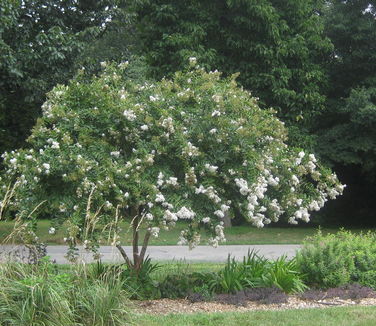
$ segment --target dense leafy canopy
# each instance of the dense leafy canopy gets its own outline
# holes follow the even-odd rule
[[[240,72],[239,82],[260,98],[260,102],[263,106],[275,108],[284,121],[296,124],[298,120],[302,123],[314,116],[323,108],[324,101],[323,90],[326,83],[326,76],[322,65],[332,49],[330,41],[324,37],[322,20],[317,11],[321,6],[321,2],[301,0],[278,1],[274,0],[252,1],[225,0],[219,1],[176,1],[162,0],[154,1],[145,0],[136,2],[135,9],[138,15],[138,26],[142,48],[151,67],[152,74],[158,78],[172,73],[181,68],[187,58],[191,55],[197,56],[202,66],[213,69],[217,68],[228,74]]]
[[[335,47],[329,70],[331,80],[328,99],[327,111],[318,122],[318,128],[322,136],[319,140],[320,147],[327,158],[333,162],[348,164],[360,165],[369,172],[374,164],[371,158],[375,153],[376,138],[373,131],[374,119],[376,112],[375,96],[376,76],[376,3],[371,1],[336,1],[332,2],[326,13],[326,29]]]
[[[18,211],[18,218],[31,228],[36,217],[44,213],[71,222],[67,241],[74,245],[77,238],[93,241],[107,223],[114,231],[120,218],[134,219],[136,243],[139,225],[147,225],[148,235],[157,236],[160,228],[172,228],[177,220],[188,220],[188,228],[181,233],[180,243],[194,245],[200,242],[199,229],[205,229],[213,235],[209,242],[215,246],[224,239],[222,222],[226,212],[237,208],[247,220],[260,227],[284,216],[294,225],[300,220],[309,221],[311,211],[319,210],[327,200],[341,194],[343,189],[334,174],[319,165],[315,156],[285,145],[286,129],[270,110],[260,110],[255,98],[237,86],[234,78],[222,79],[217,71],[207,73],[196,65],[196,58],[190,58],[192,68],[186,72],[177,72],[172,80],[166,79],[156,83],[137,84],[122,76],[122,70],[128,63],[121,63],[117,69],[110,66],[90,83],[82,82],[81,74],[67,86],[58,86],[49,95],[48,101],[43,105],[43,112],[28,141],[28,149],[3,154],[6,167],[5,181],[16,181],[12,206]],[[114,244],[118,244],[116,232],[113,236]]]
[[[376,107],[375,95],[376,79],[376,1],[353,0],[349,1],[334,0],[329,2],[327,8],[323,12],[326,33],[334,44],[334,50],[327,68],[330,79],[326,109],[320,118],[314,122],[318,144],[317,149],[322,157],[334,167],[344,182],[349,186],[345,196],[333,205],[332,210],[328,211],[328,217],[337,217],[338,221],[345,224],[362,223],[374,224],[374,211],[375,207],[373,196],[375,189],[375,161],[376,139],[374,131]],[[358,215],[358,219],[353,218]]]
[[[65,84],[81,67],[85,67],[85,80],[90,79],[90,75],[99,73],[101,61],[114,60],[120,62],[131,58],[134,63],[127,73],[128,77],[142,81],[149,77],[160,79],[164,76],[173,76],[176,70],[182,69],[190,56],[197,57],[201,66],[208,70],[218,68],[227,76],[240,71],[239,83],[259,98],[258,105],[265,109],[273,106],[279,118],[289,127],[289,143],[313,150],[336,170],[349,186],[348,196],[360,203],[351,205],[354,210],[337,208],[330,215],[340,212],[340,216],[348,215],[350,220],[371,203],[368,193],[374,192],[375,139],[373,124],[375,109],[376,65],[376,4],[374,0],[294,0],[280,1],[276,0],[246,1],[235,0],[203,1],[136,0],[127,2],[123,0],[79,1],[1,0],[0,5],[0,152],[21,147],[40,113],[40,108],[45,99],[45,94],[59,83]],[[337,204],[346,206],[351,201],[346,197]],[[150,66],[145,65],[143,56]]]
[[[4,0],[0,2],[0,147],[0,151],[19,147],[24,141],[40,112],[40,106],[44,102],[46,92],[50,91],[57,83],[65,83],[73,76],[82,61],[80,55],[88,46],[91,42],[102,37],[109,25],[108,19],[117,13],[118,1],[63,1],[59,0],[39,1]]]

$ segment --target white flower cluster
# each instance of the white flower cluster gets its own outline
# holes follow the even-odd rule
[[[197,58],[195,57],[190,57],[189,60],[190,65],[194,65],[193,66],[197,64]]]
[[[192,210],[187,208],[184,205],[176,214],[179,219],[189,220],[193,220],[196,214]]]
[[[160,124],[162,127],[166,129],[169,133],[173,134],[175,131],[175,130],[172,117],[168,117],[168,118],[163,119],[161,123]]]
[[[114,151],[109,153],[111,154],[109,155],[116,157],[114,158],[119,158],[120,156],[120,152],[118,151]]]
[[[208,162],[207,164],[206,162],[205,167],[210,173],[216,173],[218,169],[218,166],[210,165]]]
[[[124,110],[123,114],[127,120],[132,121],[134,121],[136,118],[136,113],[135,115],[134,111],[130,110]]]
[[[208,242],[209,242],[209,244],[216,248],[217,246],[218,248],[219,243],[225,242],[226,240],[224,233],[224,228],[222,224],[219,224],[215,226],[215,231],[216,235],[214,238],[210,238]]]
[[[250,190],[248,186],[248,182],[242,178],[235,178],[235,181],[236,185],[239,189],[240,193],[244,196],[246,196],[249,192]]]
[[[193,167],[191,167],[188,172],[188,173],[185,174],[185,183],[189,185],[193,185],[197,183],[197,178]]]
[[[197,147],[192,144],[191,142],[187,142],[187,147],[183,149],[182,154],[190,157],[194,157],[199,155],[199,151]]]
[[[51,144],[51,148],[55,149],[59,149],[60,147],[60,146],[59,142],[56,141],[51,138],[50,137],[47,141],[48,144]]]
[[[195,247],[200,243],[201,239],[201,237],[199,233],[195,232],[193,235],[192,239],[188,240],[187,238],[189,233],[187,230],[182,230],[184,231],[181,231],[178,242],[178,245],[189,245],[189,249],[193,249]]]
[[[160,230],[160,228],[158,227],[152,227],[148,230],[150,230],[151,234],[154,238],[158,238]]]
[[[178,179],[175,177],[170,177],[166,180],[166,184],[169,185],[174,186],[178,186]]]
[[[218,195],[216,191],[213,186],[210,186],[206,188],[202,185],[199,185],[201,186],[195,188],[195,194],[203,194],[205,195],[215,203],[217,204],[221,202],[221,198]]]

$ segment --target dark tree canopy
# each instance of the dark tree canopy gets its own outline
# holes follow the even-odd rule
[[[330,86],[328,93],[328,99],[325,112],[316,122],[318,139],[318,149],[322,157],[326,159],[337,171],[342,181],[348,184],[348,190],[343,198],[334,204],[333,210],[328,212],[328,216],[338,215],[342,223],[354,223],[354,215],[358,216],[357,223],[374,223],[374,211],[376,207],[373,198],[373,194],[375,190],[376,144],[375,124],[376,120],[376,1],[353,0],[349,1],[331,0],[328,4],[327,8],[324,12],[326,34],[335,46],[328,67]]]
[[[376,100],[375,96],[376,76],[376,2],[359,0],[347,1],[333,0],[325,13],[326,31],[334,45],[334,51],[328,69],[330,76],[330,87],[328,96],[327,111],[317,122],[320,132],[319,147],[326,158],[333,162],[345,164],[361,165],[363,170],[373,173],[374,163],[374,157],[376,153],[376,139],[373,128],[376,114]]]
[[[199,62],[207,68],[217,68],[228,74],[240,72],[239,80],[244,87],[251,89],[265,106],[271,106],[279,111],[279,116],[287,122],[307,121],[323,108],[324,98],[321,91],[326,84],[325,73],[322,64],[331,50],[331,44],[323,34],[323,24],[317,10],[321,8],[321,1],[290,0],[286,1],[267,0],[259,1],[243,1],[233,0],[211,1],[206,0],[174,1],[165,0],[151,1],[146,0],[137,2],[135,9],[138,16],[138,25],[142,46],[142,52],[146,55],[153,76],[160,77],[180,69],[188,56],[197,56]]]
[[[40,107],[45,99],[45,94],[57,84],[67,82],[74,74],[80,61],[79,57],[91,42],[101,38],[105,33],[111,19],[115,14],[120,2],[111,0],[91,1],[34,0],[36,1],[4,0],[0,3],[0,144],[0,152],[19,147],[24,141],[40,112]]]

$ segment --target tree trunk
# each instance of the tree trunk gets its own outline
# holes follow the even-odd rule
[[[146,251],[151,235],[151,231],[147,229],[140,252],[139,247],[139,224],[141,220],[139,214],[139,207],[138,206],[131,208],[131,213],[130,213],[132,221],[132,234],[133,238],[132,241],[132,245],[133,263],[126,253],[124,249],[119,245],[115,245],[124,259],[129,269],[138,274],[143,263],[145,257]]]
[[[229,211],[225,211],[223,219],[224,225],[225,228],[229,228],[233,226],[232,225],[231,216]]]
[[[133,239],[132,243],[133,251],[133,264],[135,267],[140,265],[139,260],[139,249],[138,245],[139,237],[139,219],[140,221],[139,214],[139,208],[138,206],[131,209],[131,216],[133,220],[133,226],[132,224],[133,232]]]

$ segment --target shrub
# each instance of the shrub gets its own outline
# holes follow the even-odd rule
[[[282,257],[274,261],[270,261],[261,256],[259,256],[254,252],[248,252],[248,255],[244,258],[242,263],[238,263],[238,268],[242,271],[240,284],[242,285],[238,290],[246,288],[255,288],[259,287],[266,288],[270,288],[275,287],[287,293],[291,293],[302,292],[307,288],[302,280],[302,276],[298,270],[294,259],[288,261],[286,257]]]
[[[181,234],[179,242],[192,247],[200,243],[200,231],[209,232],[209,243],[216,246],[225,240],[223,221],[225,215],[236,211],[259,228],[284,216],[293,225],[300,220],[309,221],[311,211],[319,210],[329,198],[334,198],[342,193],[343,187],[331,171],[321,166],[313,154],[307,154],[300,149],[287,146],[287,130],[271,110],[261,110],[253,97],[235,82],[236,75],[223,79],[218,71],[207,73],[196,64],[196,58],[190,58],[191,67],[187,71],[177,72],[171,80],[164,79],[158,82],[139,85],[123,76],[127,63],[106,66],[103,73],[89,81],[81,73],[66,86],[60,85],[50,92],[47,102],[42,105],[43,116],[39,119],[30,136],[26,148],[3,154],[5,170],[2,182],[8,208],[15,212],[20,227],[25,229],[25,241],[34,242],[37,216],[53,216],[52,234],[63,221],[68,220],[66,240],[73,255],[77,242],[82,242],[86,248],[95,250],[102,235],[110,236],[113,245],[117,246],[129,267],[138,270],[142,264],[150,236],[158,236],[160,228],[168,229],[174,227],[178,219],[187,220],[188,227]],[[123,218],[132,221],[133,261],[120,246],[119,223]],[[139,247],[140,227],[146,228],[145,237]]]
[[[348,231],[342,230],[336,234],[329,234],[324,237],[320,231],[314,236],[305,241],[303,247],[297,254],[297,261],[298,267],[307,283],[313,286],[326,288],[335,287],[352,283],[357,283],[375,288],[376,282],[374,276],[376,273],[376,233],[368,233],[354,234]]]
[[[2,326],[28,326],[32,325],[55,326],[83,325],[92,326],[118,326],[126,324],[129,319],[128,307],[129,305],[127,292],[122,288],[123,284],[119,282],[104,282],[100,280],[94,281],[82,276],[83,267],[78,270],[77,266],[73,266],[70,272],[59,272],[52,263],[46,260],[38,265],[29,265],[18,263],[5,263],[0,265],[0,322]]]
[[[275,261],[270,263],[269,267],[266,272],[261,277],[261,282],[262,286],[267,287],[275,287],[287,293],[297,293],[302,292],[308,288],[304,283],[302,279],[302,276],[297,267],[296,260],[292,259],[288,261],[286,257],[282,256]]]
[[[166,276],[164,280],[160,282],[159,287],[161,294],[162,298],[179,298],[186,297],[195,292],[200,292],[200,287],[205,285],[207,282],[209,273],[182,273],[178,274],[171,274]]]
[[[295,293],[304,291],[307,287],[302,280],[302,276],[298,270],[295,260],[287,260],[285,256],[273,261],[269,261],[263,257],[258,255],[255,251],[251,251],[244,257],[242,262],[239,262],[229,256],[225,267],[217,273],[206,273],[202,279],[212,292],[219,293],[235,293],[248,288],[278,288],[287,293]]]

